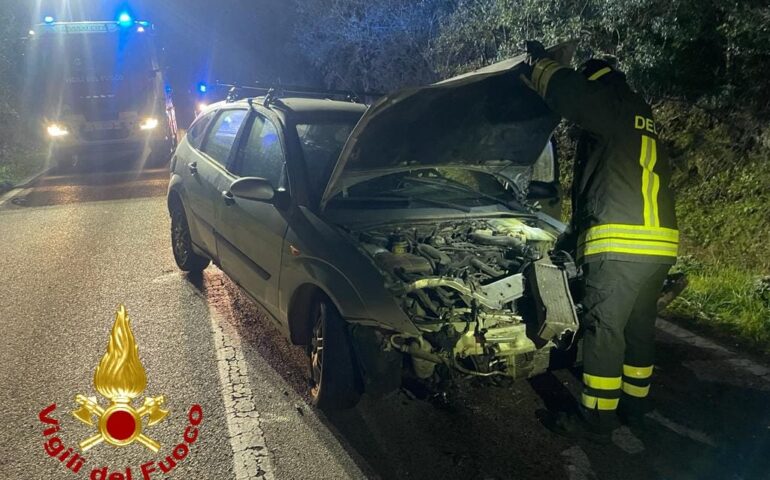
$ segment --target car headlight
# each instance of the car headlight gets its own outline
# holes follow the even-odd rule
[[[156,128],[159,124],[159,122],[157,118],[149,117],[144,119],[143,120],[140,124],[140,130],[151,130]]]
[[[64,126],[59,124],[54,123],[47,126],[47,132],[50,137],[60,137],[65,136],[69,134],[69,130]]]

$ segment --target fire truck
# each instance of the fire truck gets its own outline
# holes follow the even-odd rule
[[[143,165],[160,165],[169,160],[177,141],[177,126],[170,88],[166,86],[163,69],[159,64],[154,44],[155,28],[150,22],[137,20],[123,12],[115,21],[60,22],[49,16],[29,31],[27,61],[29,83],[26,90],[26,102],[36,129],[50,146],[51,155],[59,165],[67,166],[83,162],[128,162],[139,158]]]

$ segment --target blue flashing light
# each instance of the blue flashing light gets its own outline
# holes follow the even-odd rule
[[[118,17],[118,21],[119,25],[125,27],[133,25],[133,19],[130,14],[126,12],[122,12]]]
[[[53,16],[52,16],[49,15],[44,17],[44,23],[49,24],[49,25],[54,23],[55,20]]]
[[[200,82],[197,87],[199,92],[203,94],[207,93],[208,89],[208,87],[206,83],[204,82]]]
[[[138,21],[139,25],[145,27],[147,27],[151,24],[147,21]]]

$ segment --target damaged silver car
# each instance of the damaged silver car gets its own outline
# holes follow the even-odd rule
[[[395,389],[409,376],[439,392],[459,377],[527,378],[553,367],[554,351],[574,353],[578,320],[569,285],[578,271],[567,253],[554,251],[554,242],[565,226],[545,212],[558,212],[558,170],[550,135],[559,120],[519,78],[523,58],[515,58],[454,79],[385,96],[369,108],[355,103],[269,92],[268,96],[221,102],[202,114],[179,146],[174,159],[168,201],[172,222],[172,247],[179,267],[188,271],[200,271],[212,260],[256,301],[293,343],[308,346],[313,401],[322,408],[352,407],[364,392],[379,396]],[[552,54],[568,55],[566,46]]]

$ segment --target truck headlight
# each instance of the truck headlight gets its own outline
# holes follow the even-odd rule
[[[139,126],[141,131],[142,130],[152,130],[156,128],[159,124],[159,122],[157,118],[152,117],[148,117],[148,118],[143,119]]]
[[[65,136],[69,134],[69,130],[64,126],[59,124],[54,123],[48,125],[46,130],[50,137],[60,137]]]

